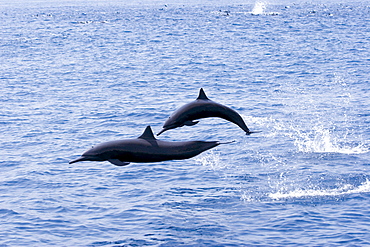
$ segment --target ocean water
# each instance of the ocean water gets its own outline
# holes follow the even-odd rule
[[[54,7],[31,4],[3,4],[0,9],[1,30],[0,41],[1,66],[0,151],[0,246],[278,246],[370,246],[370,108],[369,104],[370,32],[370,5],[366,3],[273,5],[268,3],[216,5],[186,4],[92,4],[76,5],[66,3]],[[106,162],[83,162],[70,165],[69,161],[77,157],[92,146],[105,141],[138,137],[149,124],[157,134],[167,118],[175,109],[195,99],[202,86],[210,99],[226,105],[239,112],[251,131],[262,131],[248,136],[235,125],[222,119],[202,119],[198,125],[166,131],[159,139],[173,141],[201,140],[236,141],[215,148],[188,160],[138,164],[118,167]]]

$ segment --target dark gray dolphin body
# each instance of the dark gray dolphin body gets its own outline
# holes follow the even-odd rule
[[[113,164],[119,166],[123,166],[127,165],[131,162],[143,163],[148,162],[157,162],[169,160],[179,160],[191,158],[211,148],[218,146],[221,143],[217,141],[206,142],[202,141],[173,142],[157,140],[154,136],[150,126],[147,127],[141,136],[135,139],[129,139],[106,142],[96,146],[82,154],[81,157],[69,162],[70,164],[82,161],[108,161]]]
[[[226,106],[215,102],[209,99],[206,95],[203,89],[201,88],[197,99],[183,106],[174,112],[170,116],[164,124],[162,130],[156,135],[159,135],[167,130],[176,128],[181,127],[185,125],[190,126],[194,125],[198,123],[198,121],[192,121],[198,119],[212,117],[217,117],[222,118],[231,122],[237,125],[246,132],[247,135],[254,133],[249,130],[242,118],[237,112]]]

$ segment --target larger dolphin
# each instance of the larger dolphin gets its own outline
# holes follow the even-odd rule
[[[249,130],[242,118],[237,112],[226,106],[215,102],[209,99],[204,92],[203,88],[201,88],[197,99],[183,106],[171,114],[164,124],[162,130],[156,135],[159,135],[165,131],[186,125],[191,126],[196,124],[200,121],[192,121],[198,119],[212,117],[217,117],[222,118],[231,122],[237,125],[246,132],[247,135],[254,133]]]
[[[173,142],[157,140],[154,136],[150,126],[147,126],[145,130],[141,136],[135,139],[129,139],[106,142],[96,146],[82,154],[81,157],[69,162],[70,164],[82,161],[108,161],[113,164],[119,166],[123,166],[127,165],[131,162],[145,163],[146,162],[157,162],[169,160],[179,160],[191,158],[211,148],[218,146],[221,143],[217,141],[212,141],[208,142],[202,141]]]

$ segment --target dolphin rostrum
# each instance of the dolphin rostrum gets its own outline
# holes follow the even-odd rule
[[[226,106],[215,102],[209,99],[204,92],[203,88],[201,88],[197,99],[183,106],[171,114],[164,124],[162,130],[157,134],[158,136],[165,131],[186,125],[191,126],[196,124],[200,121],[192,121],[198,119],[212,117],[217,117],[222,118],[231,122],[237,125],[246,132],[247,135],[254,133],[249,130],[242,118],[237,112]]]
[[[154,136],[151,127],[147,126],[145,130],[141,136],[135,139],[129,139],[106,142],[96,146],[82,154],[81,157],[69,162],[70,164],[82,161],[108,161],[113,164],[119,166],[123,166],[127,165],[131,162],[143,163],[150,162],[157,162],[169,160],[179,160],[191,158],[207,150],[217,146],[222,143],[215,141],[208,141],[210,142],[200,141],[173,142],[157,140]]]

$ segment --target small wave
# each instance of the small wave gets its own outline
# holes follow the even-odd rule
[[[319,190],[311,189],[306,190],[304,189],[299,189],[289,192],[283,193],[285,192],[278,192],[269,194],[268,196],[273,199],[276,200],[292,198],[312,197],[331,196],[339,196],[343,195],[361,193],[365,193],[370,192],[370,181],[366,179],[366,181],[357,187],[354,186],[349,184],[343,185],[342,187],[334,189]]]

